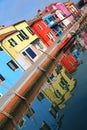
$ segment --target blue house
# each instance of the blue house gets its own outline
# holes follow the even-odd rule
[[[50,27],[56,34],[56,36],[60,36],[62,34],[62,30],[58,24],[54,16],[51,15],[53,14],[49,14],[45,16],[42,18],[47,24],[49,28]]]
[[[32,130],[54,130],[58,129],[58,111],[56,107],[55,109],[52,105],[49,101],[49,100],[44,97],[42,93],[40,93],[40,98],[38,97],[34,100],[30,107],[31,110],[27,110],[27,111],[20,121],[19,122],[19,123],[17,127],[18,130],[29,130],[27,129]]]
[[[10,88],[17,82],[22,75],[23,73],[21,69],[19,67],[15,62],[16,61],[13,61],[10,57],[2,48],[1,46],[0,48],[0,96],[4,95],[8,90]]]

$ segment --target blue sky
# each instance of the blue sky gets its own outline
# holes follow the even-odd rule
[[[58,0],[0,0],[0,25],[3,25],[8,26],[12,24],[25,19],[25,20],[29,20],[33,18],[37,13],[38,8],[39,9],[43,9],[42,10],[44,9],[46,5],[56,2],[58,2]],[[77,0],[72,0],[72,2],[76,3],[79,1]],[[65,2],[67,0],[62,0],[61,3]]]

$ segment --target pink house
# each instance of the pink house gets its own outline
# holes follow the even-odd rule
[[[64,5],[65,4],[60,3],[56,3],[56,5],[55,5],[57,9],[61,10],[67,17],[68,15],[69,17],[70,13]],[[71,16],[68,18],[72,21],[75,19],[73,18],[75,17]]]
[[[68,16],[70,15],[70,13],[64,5],[65,4],[59,3],[54,3],[52,4],[51,4],[45,7],[45,11],[51,13],[53,13],[55,10],[55,13],[59,19],[63,21],[63,24],[67,27],[71,22],[72,20],[73,22],[74,18],[73,16],[68,17],[66,20],[65,18]],[[63,19],[64,18],[65,20],[64,20]]]

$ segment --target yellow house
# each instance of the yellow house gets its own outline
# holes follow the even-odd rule
[[[33,34],[32,30],[31,30],[26,22],[27,21],[22,21],[18,23],[17,23],[10,27],[9,25],[8,29],[6,28],[7,35],[12,29],[12,27],[17,31],[13,31],[15,32],[7,36],[2,40],[1,44],[2,46],[13,59],[17,61],[17,62],[21,67],[24,70],[28,69],[38,58],[41,54],[41,52],[37,49],[40,49],[44,51],[45,49],[46,51],[45,45],[44,47],[43,43],[41,43],[38,37],[34,34]],[[3,34],[5,30],[6,29],[4,29]]]
[[[41,90],[44,95],[51,101],[54,106],[55,106],[55,105],[59,107],[64,107],[61,105],[64,105],[65,101],[68,100],[69,96],[70,98],[71,91],[74,87],[75,85],[75,81],[72,77],[71,75],[71,77],[67,76],[69,74],[65,74],[65,70],[63,67],[60,71],[57,67],[55,69],[49,78],[47,76],[47,81],[43,86]]]
[[[12,26],[10,26],[6,27],[0,28],[0,35],[13,31],[17,30]]]
[[[34,33],[31,29],[28,24],[25,20],[19,22],[15,24],[12,25],[20,32],[21,35],[20,34],[20,38],[22,41],[21,36],[22,34],[26,39],[29,39],[29,43],[28,40],[27,41],[28,45],[30,43],[31,44],[37,49],[39,49],[45,51],[47,48],[43,43],[38,37],[35,33],[34,35]]]

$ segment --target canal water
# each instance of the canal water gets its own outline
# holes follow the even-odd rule
[[[80,64],[80,67],[79,65],[77,69],[73,74],[73,76],[77,79],[77,83],[76,87],[73,91],[73,95],[66,103],[66,105],[64,109],[60,110],[59,115],[60,121],[59,125],[60,123],[60,128],[57,130],[87,130],[87,51],[86,51],[82,53],[81,53],[80,57],[83,61],[83,64]]]

